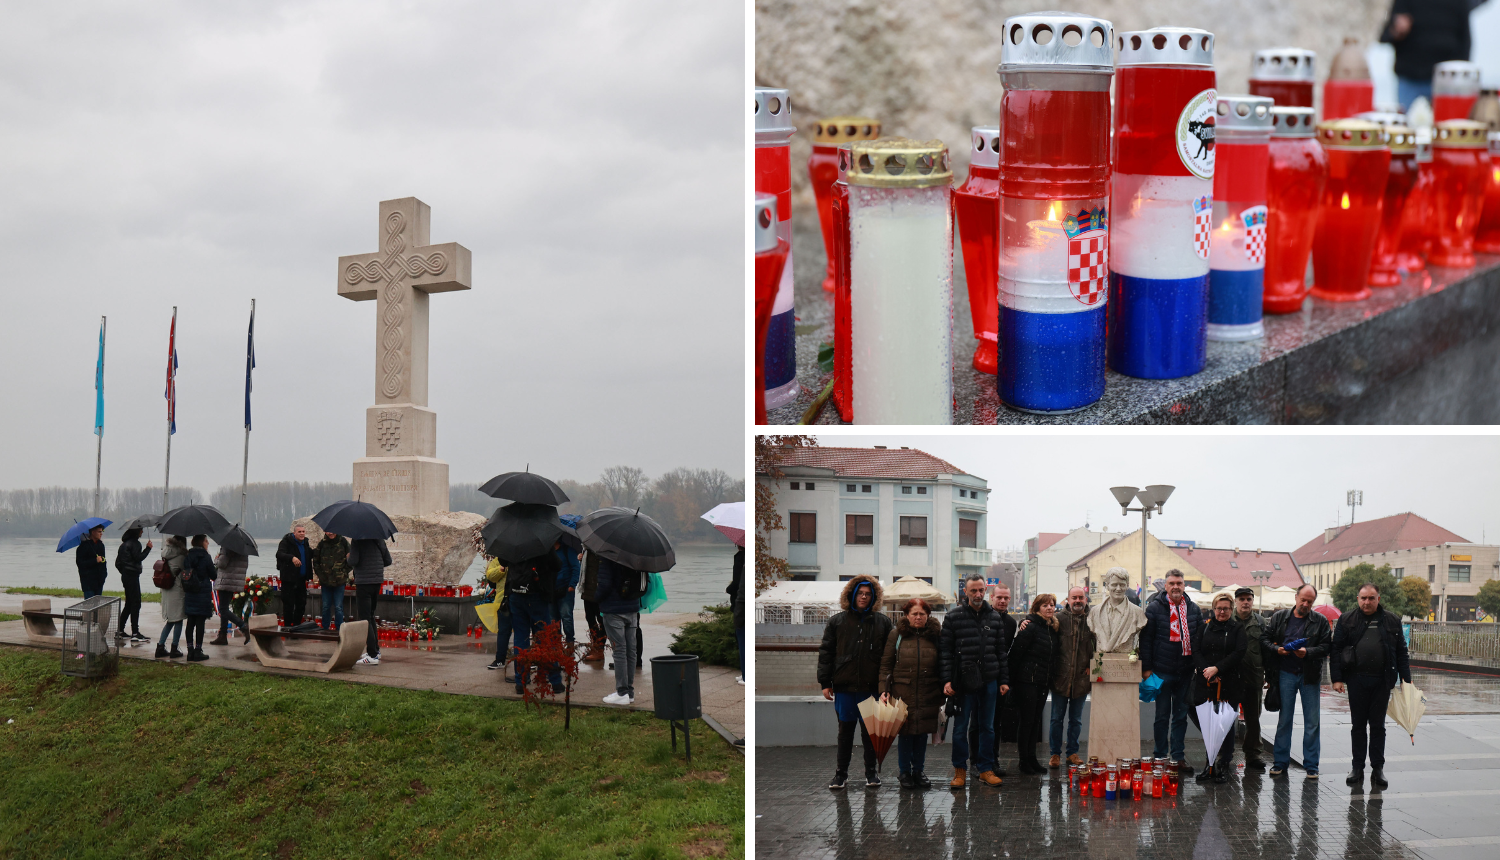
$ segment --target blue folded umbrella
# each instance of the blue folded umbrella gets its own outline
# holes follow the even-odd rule
[[[1307,639],[1304,637],[1284,643],[1281,647],[1290,652],[1306,647]]]
[[[75,524],[69,528],[59,541],[56,551],[60,553],[77,547],[81,542],[82,536],[95,527],[112,525],[112,521],[103,518],[91,517]]]
[[[1154,702],[1163,684],[1161,677],[1153,673],[1150,677],[1142,680],[1139,685],[1139,698],[1141,702],[1148,703]]]

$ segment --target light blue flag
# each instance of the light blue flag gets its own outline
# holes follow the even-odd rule
[[[105,325],[102,320],[99,341],[99,349],[96,370],[96,411],[94,433],[101,436],[104,424],[104,367]]]

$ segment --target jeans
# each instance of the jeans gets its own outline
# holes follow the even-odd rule
[[[974,768],[981,773],[993,771],[995,767],[994,755],[995,745],[993,732],[994,718],[998,688],[998,681],[987,682],[980,690],[963,694],[961,707],[953,731],[952,765],[956,769],[967,768],[970,760],[969,737],[970,720],[979,720],[979,740],[973,753]]]
[[[1303,767],[1309,773],[1318,773],[1320,738],[1319,684],[1316,678],[1311,683],[1303,683],[1303,675],[1280,671],[1279,676],[1281,703],[1273,752],[1275,768],[1285,769],[1290,762],[1291,740],[1295,708],[1300,694],[1304,722],[1303,741]]]
[[[307,593],[305,583],[299,580],[295,585],[284,580],[281,589],[281,596],[285,626],[291,627],[301,623],[306,613]]]
[[[208,616],[188,616],[187,620],[186,637],[189,648],[201,650]]]
[[[923,774],[925,767],[925,755],[928,739],[928,733],[910,734],[903,734],[897,736],[899,771],[903,774]]]
[[[1244,715],[1245,732],[1242,748],[1247,761],[1258,760],[1260,756],[1262,743],[1260,724],[1264,692],[1262,688],[1264,681],[1263,671],[1249,672],[1242,672],[1243,686],[1242,710]]]
[[[1051,694],[1051,712],[1049,736],[1049,747],[1052,755],[1063,755],[1063,717],[1067,715],[1067,734],[1066,755],[1071,756],[1077,754],[1079,749],[1079,739],[1082,726],[1082,715],[1086,694],[1070,698],[1062,696],[1054,691]]]
[[[376,582],[368,584],[356,584],[356,612],[359,618],[368,622],[367,630],[366,655],[379,658],[380,650],[375,614],[375,610],[381,584]]]
[[[634,670],[638,658],[636,637],[639,629],[639,613],[628,614],[604,614],[603,620],[613,651],[617,694],[634,696]]]
[[[335,586],[323,585],[321,591],[321,618],[324,629],[329,629],[331,612],[336,626],[342,626],[344,622],[344,614],[343,609],[345,590],[345,586]]]
[[[117,629],[121,633],[125,632],[127,619],[131,622],[131,629],[134,634],[140,634],[140,610],[142,602],[139,580],[139,575],[122,574],[121,577],[124,588],[125,598]]]
[[[571,643],[575,641],[574,609],[575,601],[575,592],[572,588],[553,598],[551,610],[552,618],[561,622],[563,637],[566,642]]]
[[[1425,97],[1430,104],[1433,98],[1431,79],[1423,81],[1409,79],[1397,76],[1398,90],[1398,99],[1402,111],[1408,110],[1412,102],[1419,96]]]
[[[1385,762],[1386,718],[1391,689],[1386,685],[1384,676],[1352,675],[1346,679],[1352,725],[1352,758],[1353,770],[1360,771],[1364,768],[1367,747],[1371,768],[1382,769]]]
[[[516,648],[525,649],[530,647],[532,634],[539,631],[552,621],[550,601],[540,597],[516,594],[510,597],[510,603],[514,636]],[[555,691],[563,689],[560,669],[554,664],[548,667],[549,682]],[[518,664],[516,671],[518,693],[529,677],[529,668]]]
[[[878,766],[873,745],[863,720],[839,721],[839,731],[837,745],[837,773],[846,775],[852,758],[852,749],[854,734],[857,726],[862,740],[864,765],[867,773],[876,771]]]
[[[165,646],[168,632],[172,632],[172,642],[171,647],[173,650],[177,649],[182,634],[183,626],[183,621],[177,621],[175,622],[168,622],[164,627],[160,636],[159,645]]]
[[[222,619],[219,634],[222,638],[228,633],[231,624],[240,628],[242,632],[247,632],[247,623],[233,612],[231,606],[235,592],[230,590],[221,590],[217,592],[219,614]]]
[[[508,603],[503,609],[497,605],[496,624],[496,644],[495,661],[503,663],[508,655],[508,649],[512,646],[513,624]],[[497,599],[497,604],[502,601]]]
[[[1153,756],[1158,759],[1166,757],[1170,746],[1171,760],[1180,762],[1185,760],[1185,739],[1188,716],[1187,697],[1192,675],[1174,677],[1156,673],[1164,683],[1157,694],[1154,727],[1154,745]]]

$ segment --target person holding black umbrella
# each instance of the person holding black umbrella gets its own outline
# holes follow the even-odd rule
[[[367,632],[366,653],[356,662],[366,665],[380,665],[380,650],[375,612],[379,592],[385,576],[384,570],[392,564],[392,558],[384,540],[367,538],[354,540],[347,560],[352,573],[356,591],[356,609],[359,618],[368,621]]]
[[[75,553],[75,561],[79,573],[84,599],[101,594],[107,574],[108,567],[103,539],[104,526],[95,526],[82,537]]]
[[[511,614],[516,647],[523,650],[531,647],[532,636],[553,621],[551,612],[558,574],[561,567],[556,551],[562,545],[556,541],[551,550],[507,567],[505,585],[507,600]],[[529,678],[529,666],[521,666],[519,660],[516,669],[516,693],[521,693]],[[549,681],[555,691],[563,688],[560,667],[553,665],[548,667]]]
[[[632,705],[634,696],[634,673],[639,656],[637,642],[640,600],[644,593],[645,574],[603,557],[599,564],[596,592],[605,628],[613,650],[616,692],[602,699],[606,704]]]
[[[184,609],[187,619],[188,662],[200,662],[209,659],[202,648],[207,619],[213,615],[212,596],[213,583],[218,575],[207,549],[208,537],[200,534],[192,538],[192,547],[187,554],[181,579],[181,587],[184,593]]]
[[[117,552],[115,566],[120,575],[125,591],[124,604],[118,624],[117,638],[124,638],[127,619],[131,624],[132,632],[129,638],[133,641],[149,641],[149,637],[142,635],[139,631],[141,599],[139,579],[145,559],[154,547],[149,539],[143,548],[139,540],[143,530],[139,528],[131,528],[125,532]]]
[[[307,583],[312,577],[313,552],[308,543],[304,526],[298,525],[281,539],[276,553],[277,569],[281,579],[281,597],[285,627],[292,627],[301,623],[305,614],[307,597]]]

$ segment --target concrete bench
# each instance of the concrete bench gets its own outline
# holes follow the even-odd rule
[[[22,617],[28,639],[33,643],[51,645],[60,647],[64,645],[61,632],[55,622],[62,619],[64,615],[52,613],[51,598],[40,598],[22,599]]]
[[[298,638],[328,641],[334,638],[326,634],[305,634],[285,633],[278,627],[276,615],[252,615],[249,620],[249,642],[258,661],[266,667],[290,669],[326,673],[351,668],[364,652],[369,621],[348,621],[339,627],[334,653],[323,662],[292,655],[287,649],[285,639]]]

